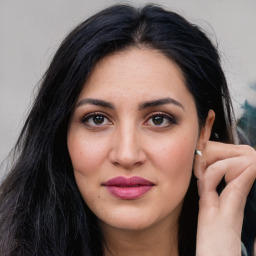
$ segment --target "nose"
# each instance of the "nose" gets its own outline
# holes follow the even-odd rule
[[[129,127],[118,130],[115,134],[112,143],[113,146],[109,155],[110,160],[114,165],[123,167],[123,168],[127,169],[131,169],[142,164],[146,161],[146,154],[143,148],[143,143],[138,133],[135,128],[127,128]]]

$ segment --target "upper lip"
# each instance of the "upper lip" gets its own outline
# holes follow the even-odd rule
[[[143,178],[138,176],[127,177],[119,176],[118,176],[111,179],[104,183],[102,184],[105,186],[116,186],[125,187],[142,186],[152,186],[155,184]]]

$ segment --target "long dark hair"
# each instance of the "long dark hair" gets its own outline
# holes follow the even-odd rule
[[[10,172],[2,184],[0,192],[0,252],[1,256],[20,255],[78,255],[97,256],[102,255],[103,238],[94,215],[86,206],[79,192],[73,176],[73,171],[66,143],[68,123],[77,98],[88,76],[96,63],[106,55],[116,51],[120,51],[133,46],[137,47],[144,46],[158,50],[175,62],[181,69],[188,87],[195,100],[200,128],[204,125],[209,109],[213,109],[216,114],[216,119],[213,127],[211,139],[232,143],[233,139],[232,130],[232,112],[229,94],[225,77],[221,68],[218,53],[210,41],[198,27],[190,23],[176,13],[166,11],[156,6],[148,5],[140,9],[124,5],[116,5],[102,11],[83,22],[68,35],[59,48],[43,78],[40,90],[24,126],[15,148],[16,160]],[[184,206],[180,217],[179,234],[179,255],[195,255],[195,244],[198,209],[198,198],[195,177],[193,176],[184,202]]]

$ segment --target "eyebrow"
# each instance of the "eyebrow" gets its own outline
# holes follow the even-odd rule
[[[78,102],[77,107],[79,107],[85,104],[90,104],[98,106],[105,107],[103,108],[115,109],[114,105],[106,101],[97,99],[87,98],[86,99],[82,99],[82,100]]]
[[[163,98],[151,101],[149,101],[139,104],[139,110],[143,110],[144,109],[158,106],[168,104],[173,104],[183,109],[184,111],[184,109],[183,105],[179,102],[173,99],[168,97],[169,98]],[[82,100],[78,102],[77,107],[79,107],[86,104],[90,104],[98,106],[105,107],[103,108],[115,109],[114,105],[111,103],[103,100],[88,98],[84,99],[82,99]]]
[[[164,98],[152,101],[145,102],[139,105],[139,110],[142,110],[146,108],[154,107],[166,104],[173,104],[183,109],[184,111],[184,106],[179,102],[173,99],[168,97],[169,98]]]

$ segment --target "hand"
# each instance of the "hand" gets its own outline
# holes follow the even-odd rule
[[[256,151],[252,148],[248,146],[227,144],[216,142],[208,141],[202,153],[202,156],[196,155],[195,157],[194,170],[195,174],[198,179],[198,190],[200,198],[199,203],[198,229],[197,236],[197,245],[196,256],[209,256],[213,255],[224,256],[237,256],[241,255],[241,234],[244,210],[247,196],[256,178]],[[224,176],[227,184],[219,196],[216,190],[217,186]]]

